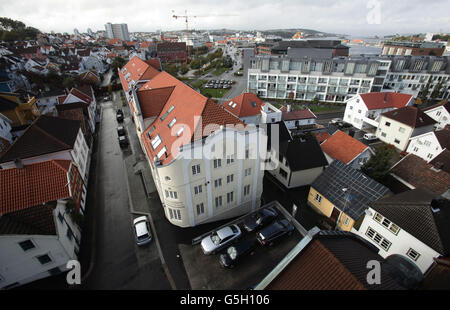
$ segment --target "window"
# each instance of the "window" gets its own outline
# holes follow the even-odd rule
[[[200,165],[196,165],[192,166],[192,169],[193,175],[200,174]]]
[[[197,185],[199,186],[194,186],[194,191],[195,195],[197,195],[201,193],[202,193],[202,185]]]
[[[165,190],[166,198],[170,198],[169,197],[173,199],[177,199],[177,192],[175,191],[171,191]]]
[[[228,193],[227,194],[227,203],[229,203],[233,202],[233,196],[234,192],[230,192]]]
[[[348,217],[346,217],[344,223],[345,227],[346,226],[349,224],[350,220]]]
[[[245,176],[250,176],[251,174],[251,168],[247,168],[246,170],[245,168]]]
[[[250,191],[250,185],[246,185],[245,187],[244,185],[244,196],[245,196],[249,195]]]
[[[228,155],[227,158],[227,164],[230,164],[234,162],[234,155]]]
[[[177,131],[176,135],[179,136],[181,135],[184,130],[184,126],[182,127]]]
[[[418,151],[418,147],[414,147],[413,151],[416,152]]]
[[[393,223],[389,220],[384,217],[380,214],[379,213],[375,213],[374,218],[374,220],[382,225],[396,235],[397,235],[400,229],[397,225]]]
[[[319,204],[321,203],[321,199],[322,197],[318,194],[316,194],[315,199]]]
[[[169,129],[170,127],[171,129],[176,122],[176,118],[173,118],[168,125]]]
[[[219,196],[215,198],[215,206],[218,207],[222,206],[222,196]]]
[[[52,260],[48,254],[43,254],[45,255],[36,256],[36,257],[41,264],[44,265],[49,263],[53,261]]]
[[[196,206],[197,211],[197,215],[205,214],[204,213],[204,204],[202,203],[198,204]]]
[[[19,246],[24,250],[22,251],[27,251],[32,249],[36,247],[35,246],[34,243],[30,240],[24,240],[26,241],[19,242]]]
[[[390,248],[391,242],[390,242],[370,227],[367,228],[366,234],[369,238],[379,245],[380,245],[380,247],[386,251]]]
[[[287,179],[287,173],[284,169],[280,168],[279,170],[280,174],[283,178]]]
[[[427,156],[428,159],[431,159],[433,156],[432,152],[431,154],[430,152]]]
[[[424,141],[424,145],[428,147],[432,144],[431,143],[430,141]]]
[[[180,210],[170,209],[169,207],[169,213],[170,219],[173,219],[181,221],[181,212]]]
[[[385,122],[385,126],[388,127],[390,127],[391,123],[389,122]]]
[[[396,139],[393,141],[397,144],[400,144],[400,140]]]
[[[233,179],[234,175],[232,174],[230,175],[228,175],[227,178],[227,184],[233,182]]]
[[[382,132],[381,135],[382,137],[386,137],[386,133],[384,132]]]
[[[221,159],[214,159],[214,168],[218,168],[221,167]]]
[[[152,140],[151,141],[151,145],[153,149],[154,150],[160,145],[162,141],[159,135],[158,135]]]
[[[413,249],[411,248],[407,251],[406,255],[414,261],[417,261],[418,257],[419,259],[420,254]]]
[[[214,182],[216,188],[222,186],[222,180],[220,177],[218,180],[217,178]]]
[[[158,152],[157,157],[160,158],[165,154],[167,150],[166,146],[165,146]]]
[[[399,127],[399,132],[404,133],[405,132],[405,128],[401,127]]]
[[[73,233],[70,227],[67,227],[67,230],[66,235],[69,240],[72,240],[73,234]]]
[[[56,268],[53,268],[49,270],[48,271],[51,276],[53,276],[57,275],[61,273],[61,269],[60,271],[59,267],[54,267]]]
[[[64,218],[64,217],[61,213],[61,212],[58,211],[58,218],[61,224],[62,222],[63,224]]]
[[[246,149],[245,152],[245,159],[249,159],[250,152],[249,149]]]

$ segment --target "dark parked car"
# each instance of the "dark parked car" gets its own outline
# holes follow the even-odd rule
[[[257,235],[257,239],[261,245],[265,246],[266,245],[272,245],[275,240],[283,236],[292,234],[294,227],[292,223],[285,219],[277,221],[259,231],[256,235]]]
[[[127,137],[123,135],[124,136],[119,136],[118,141],[119,139],[119,144],[121,148],[126,148],[129,144]]]
[[[124,118],[124,115],[121,109],[119,109],[118,111],[117,109],[116,118],[118,122],[123,122]]]
[[[119,137],[122,136],[124,136],[126,134],[125,131],[124,127],[123,126],[119,126],[118,128],[117,126],[117,132]]]
[[[222,267],[227,268],[233,268],[240,259],[248,254],[252,255],[256,246],[256,242],[252,240],[245,240],[235,245],[231,246],[227,248],[226,253],[220,255],[219,260]]]
[[[257,212],[250,217],[244,221],[244,227],[248,232],[254,231],[265,226],[274,220],[278,215],[278,214],[274,208],[266,208]]]

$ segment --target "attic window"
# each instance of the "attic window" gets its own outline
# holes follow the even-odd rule
[[[184,126],[178,130],[177,135],[178,136],[182,135],[181,134],[184,130]]]
[[[152,140],[151,141],[151,145],[153,149],[154,150],[160,145],[162,141],[159,135],[158,135]]]
[[[165,155],[164,154],[167,150],[166,146],[164,146],[160,151],[159,153],[158,151],[157,157],[160,158],[163,156],[161,155]]]
[[[233,105],[233,101],[232,100],[229,104],[229,106],[232,106]]]
[[[168,125],[169,128],[173,128],[172,127],[176,122],[176,118],[173,118]]]
[[[235,108],[237,104],[235,102],[232,107],[233,108]]]
[[[173,104],[167,111],[160,119],[162,121],[166,120],[165,119],[168,115],[174,108]]]
[[[256,107],[256,102],[251,102],[252,107]]]

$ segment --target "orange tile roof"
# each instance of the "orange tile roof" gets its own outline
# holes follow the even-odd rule
[[[71,164],[71,160],[52,160],[43,162],[27,165],[20,169],[16,168],[6,169],[0,170],[0,216],[4,214],[39,205],[47,202],[70,197],[69,187],[67,186],[68,180],[67,174]]]
[[[317,133],[314,133],[315,136],[318,142],[321,143],[328,139],[331,135],[327,132],[321,132]]]
[[[339,130],[324,142],[320,145],[325,153],[332,158],[339,160],[346,164],[348,164],[356,157],[368,148],[368,146]]]
[[[132,80],[136,82],[140,80],[148,80],[152,79],[160,73],[160,72],[147,63],[135,55],[119,72],[119,76],[124,90],[127,91],[129,90],[129,84]],[[170,86],[169,84],[164,86]]]
[[[158,116],[172,93],[175,86],[171,86],[167,87],[154,89],[147,89],[143,87],[137,91],[137,95],[143,119]]]
[[[400,108],[406,106],[413,96],[408,94],[397,93],[389,92],[373,92],[369,93],[360,94],[361,97],[368,109],[371,110],[389,108]]]
[[[265,103],[253,93],[244,93],[222,104],[222,107],[229,112],[237,117],[241,117],[252,116],[257,115],[261,113],[261,107]],[[236,103],[236,106],[232,105],[230,107],[230,102]]]

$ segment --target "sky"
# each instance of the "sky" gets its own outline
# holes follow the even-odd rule
[[[28,26],[33,26],[44,32],[52,31],[73,33],[75,28],[84,33],[90,27],[93,31],[104,30],[106,22],[119,23],[127,23],[130,32],[147,31],[152,32],[160,29],[164,31],[185,29],[184,19],[174,19],[172,15],[185,15],[185,9],[188,15],[198,16],[189,20],[189,29],[212,29],[257,30],[303,28],[326,32],[359,36],[422,33],[431,32],[435,33],[450,32],[450,1],[446,0],[311,0],[163,0],[156,1],[152,0],[38,0],[34,1],[24,0],[0,1],[0,16],[22,21]]]

